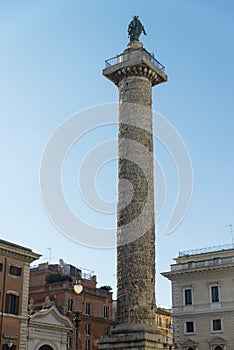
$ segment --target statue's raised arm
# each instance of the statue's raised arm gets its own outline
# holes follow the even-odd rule
[[[128,27],[128,35],[130,38],[130,42],[135,41],[139,41],[139,38],[142,32],[145,35],[147,35],[145,31],[144,27],[140,21],[138,16],[134,16],[132,21],[130,23]]]

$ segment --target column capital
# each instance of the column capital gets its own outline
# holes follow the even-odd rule
[[[167,76],[164,72],[165,68],[155,57],[142,47],[137,47],[132,44],[121,54],[113,58],[109,59],[105,61],[105,68],[103,71],[103,75],[105,76],[115,84],[118,86],[124,77],[133,76],[142,76],[148,78],[151,82],[153,86],[167,81],[168,80]]]

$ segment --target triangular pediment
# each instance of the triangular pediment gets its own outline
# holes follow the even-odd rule
[[[45,325],[49,325],[72,328],[72,323],[69,318],[61,314],[56,307],[57,306],[52,306],[51,308],[47,309],[43,309],[37,312],[31,316],[30,323],[35,323]]]

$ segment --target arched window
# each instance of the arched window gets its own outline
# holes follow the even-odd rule
[[[194,347],[190,347],[186,350],[195,350],[195,348]]]
[[[223,350],[223,346],[218,345],[216,346],[215,346],[214,350]]]
[[[47,345],[44,345],[40,347],[39,350],[54,350],[51,346]]]

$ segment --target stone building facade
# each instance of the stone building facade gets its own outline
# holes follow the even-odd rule
[[[0,240],[0,349],[2,350],[10,348],[13,350],[26,350],[28,311],[28,299],[29,279],[30,263],[37,259],[41,256],[33,252],[32,250],[7,241]]]
[[[29,317],[28,324],[28,333],[27,350],[67,350],[68,342],[68,335],[71,334],[73,327],[72,323],[69,318],[61,314],[54,305],[52,306],[41,310],[34,313]]]
[[[29,299],[31,306],[34,311],[44,308],[48,308],[55,305],[61,314],[67,316],[73,324],[73,329],[68,338],[68,349],[75,349],[76,341],[74,323],[73,321],[76,311],[80,312],[80,319],[78,336],[79,338],[79,350],[97,350],[101,336],[110,334],[112,330],[112,293],[104,288],[97,288],[96,276],[85,274],[79,269],[71,265],[67,264],[63,266],[59,264],[50,265],[46,264],[41,264],[37,267],[30,270],[30,282]],[[75,294],[74,287],[79,280],[84,290],[80,294]]]
[[[161,274],[171,280],[172,284],[173,321],[175,344],[176,349],[187,350],[230,350],[234,349],[234,334],[233,330],[234,320],[234,250],[227,246],[198,251],[191,251],[181,252],[175,260],[175,264],[171,265],[171,271]]]
[[[172,313],[171,309],[167,309],[159,307],[157,307],[156,310],[155,319],[155,323],[156,327],[160,329],[163,337],[163,344],[165,349],[172,350],[173,344],[173,337],[172,318]]]

